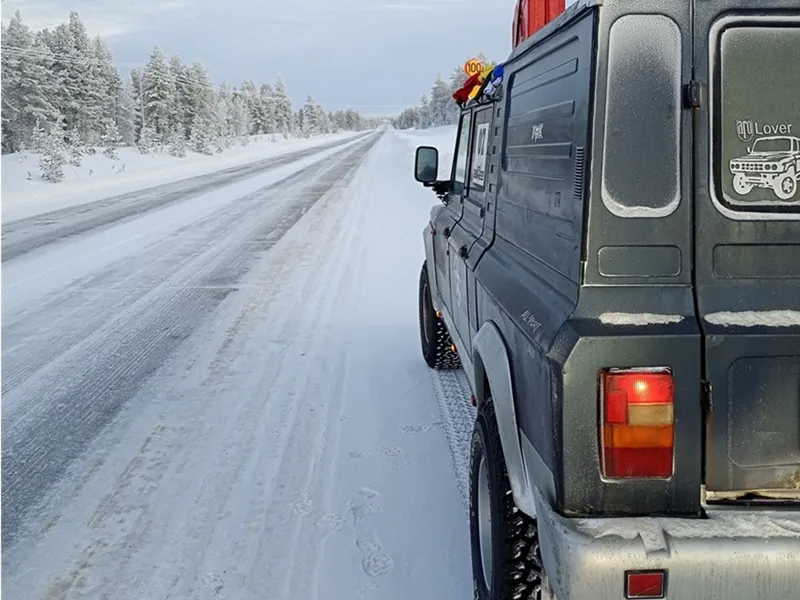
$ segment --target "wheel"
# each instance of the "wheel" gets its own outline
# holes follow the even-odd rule
[[[514,503],[508,477],[492,400],[488,399],[479,409],[472,438],[470,482],[470,524],[473,580],[476,600],[504,600],[513,598],[523,600],[555,600],[542,565],[536,521],[518,510]]]
[[[419,297],[419,318],[421,345],[423,356],[429,367],[438,370],[449,370],[461,368],[461,363],[459,357],[452,349],[453,343],[442,318],[437,315],[433,308],[427,267],[424,263],[420,274]]]
[[[734,176],[733,183],[733,187],[735,192],[739,195],[743,196],[749,194],[752,190],[754,186],[746,181],[746,178],[744,174],[739,173]]]
[[[773,188],[774,192],[779,199],[783,201],[791,201],[795,195],[797,190],[797,183],[794,170],[791,169],[777,178],[773,183]]]

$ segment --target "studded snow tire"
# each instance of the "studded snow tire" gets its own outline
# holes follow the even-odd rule
[[[554,599],[542,566],[536,521],[520,511],[514,502],[505,464],[501,442],[492,401],[488,399],[479,409],[472,438],[470,477],[470,531],[475,600],[550,600]],[[487,528],[491,533],[491,540],[482,542],[479,509],[480,485],[488,485],[490,520]],[[491,567],[487,571],[484,567],[482,550],[489,543]],[[481,472],[481,461],[485,461],[485,472]]]
[[[432,303],[431,292],[429,283],[427,265],[423,264],[420,276],[419,293],[419,319],[422,354],[428,366],[436,370],[452,370],[461,368],[461,362],[457,354],[452,349],[453,342],[442,318],[437,316]]]

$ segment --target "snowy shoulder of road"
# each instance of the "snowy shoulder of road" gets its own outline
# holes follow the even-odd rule
[[[4,593],[19,599],[139,598],[314,600],[405,600],[409,598],[464,599],[472,595],[466,480],[473,413],[463,372],[439,373],[428,370],[420,351],[417,306],[418,279],[424,256],[422,229],[437,198],[413,179],[414,147],[434,144],[446,154],[455,136],[451,131],[385,132],[364,158],[311,180],[298,178],[258,202],[235,204],[242,213],[219,234],[220,218],[165,236],[164,244],[198,245],[204,253],[180,261],[182,277],[153,284],[160,277],[144,255],[142,268],[119,274],[120,264],[103,276],[137,278],[154,303],[161,295],[220,292],[220,303],[193,331],[176,337],[176,348],[50,492],[13,547],[3,549]],[[274,245],[265,245],[274,202],[307,202],[314,189],[326,190]],[[232,253],[251,252],[253,264],[243,275],[230,267],[215,275],[208,263]],[[197,274],[190,284],[188,269],[197,262]]]
[[[115,196],[251,163],[267,158],[322,145],[338,140],[346,141],[365,132],[343,132],[317,136],[306,139],[284,139],[280,136],[257,136],[246,146],[236,145],[219,154],[206,155],[190,151],[182,158],[174,157],[165,152],[142,155],[136,148],[127,147],[118,149],[119,160],[112,160],[99,151],[94,155],[83,155],[80,167],[64,164],[65,181],[55,184],[44,181],[39,175],[38,154],[29,152],[2,155],[2,218],[7,222]]]

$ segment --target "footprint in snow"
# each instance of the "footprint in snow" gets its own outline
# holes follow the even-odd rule
[[[292,502],[293,509],[297,514],[302,516],[306,516],[310,514],[314,511],[314,503],[312,500],[305,498],[301,498]]]
[[[366,598],[368,595],[379,587],[376,581],[369,581],[357,591],[357,596],[360,598]]]
[[[353,516],[356,533],[356,544],[362,555],[361,566],[363,571],[370,577],[379,577],[390,573],[394,566],[392,557],[385,552],[374,528],[372,521],[372,516],[381,512],[382,508],[378,500],[380,495],[376,491],[366,488],[362,488],[354,500],[350,502],[349,508]]]
[[[324,516],[317,521],[317,526],[329,533],[332,532],[339,531],[344,527],[346,520],[342,515],[333,513]]]
[[[381,452],[389,456],[398,456],[404,454],[405,452],[404,450],[398,447],[394,447],[388,448],[390,447],[381,446],[379,449]]]

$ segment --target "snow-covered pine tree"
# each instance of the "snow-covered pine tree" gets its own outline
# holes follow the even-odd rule
[[[134,112],[133,114],[134,118],[133,122],[135,138],[137,145],[141,134],[145,120],[144,116],[143,83],[143,70],[138,68],[133,68],[130,72],[130,85],[128,88],[133,102]]]
[[[160,150],[161,142],[161,138],[156,129],[147,122],[142,128],[139,136],[138,147],[141,154],[148,154],[156,152]]]
[[[98,95],[100,116],[98,124],[100,128],[98,137],[102,137],[108,126],[106,120],[110,118],[116,122],[119,111],[124,109],[120,105],[120,98],[123,92],[123,84],[119,73],[114,65],[111,52],[105,41],[98,36],[93,41],[94,76],[98,86]]]
[[[423,94],[420,101],[419,114],[419,122],[418,126],[423,129],[431,127],[432,119],[430,102],[428,98],[427,94]]]
[[[230,113],[229,122],[231,135],[241,141],[247,142],[253,129],[252,123],[251,112],[247,105],[247,99],[240,93],[235,94],[229,107]]]
[[[317,113],[319,125],[320,133],[323,134],[329,133],[331,130],[331,124],[329,120],[326,112],[321,105],[317,104]]]
[[[121,87],[117,97],[115,121],[120,135],[122,144],[128,146],[134,146],[136,141],[136,133],[137,109],[135,101],[135,91],[132,83],[129,79]]]
[[[452,73],[448,83],[439,74],[431,90],[431,95],[429,101],[427,95],[423,95],[420,105],[416,110],[417,127],[425,128],[457,123],[460,111],[457,105],[452,98],[452,94],[463,86],[466,81],[467,77],[462,68],[458,67]],[[412,112],[405,112],[395,122],[399,124],[404,123],[409,123],[412,118]],[[482,53],[477,56],[485,65],[489,62]]]
[[[187,139],[190,131],[192,117],[191,112],[191,100],[193,81],[188,75],[188,71],[179,56],[174,55],[170,58],[169,65],[169,69],[171,76],[175,83],[174,111],[173,115],[174,121],[169,128],[175,132],[179,132]],[[175,140],[174,136],[170,137],[170,147],[174,146]]]
[[[74,131],[67,135],[67,150],[68,156],[67,160],[69,164],[75,167],[79,167],[81,166],[84,153],[80,138],[77,136],[77,132]]]
[[[172,156],[182,158],[186,156],[187,152],[187,140],[182,130],[175,130],[172,134],[168,149],[168,153]]]
[[[265,133],[261,128],[260,120],[261,108],[261,97],[259,91],[254,82],[250,80],[247,80],[242,83],[241,89],[237,92],[243,102],[248,112],[248,117],[250,129],[247,134],[252,134]]]
[[[462,67],[456,67],[451,75],[449,84],[450,102],[448,103],[447,120],[449,124],[453,124],[457,123],[460,115],[460,109],[452,98],[452,94],[463,87],[467,79],[467,75]]]
[[[32,132],[30,148],[35,152],[41,152],[44,146],[48,131],[38,119]]]
[[[2,149],[7,152],[17,151],[21,144],[29,144],[36,122],[44,123],[53,122],[58,114],[53,102],[56,96],[55,81],[50,72],[53,58],[52,53],[40,36],[34,37],[30,30],[22,21],[19,11],[9,21],[8,25],[3,27],[2,38],[4,49],[2,54]]]
[[[420,116],[421,108],[410,108],[404,110],[397,118],[395,121],[394,126],[399,129],[403,129],[418,128],[420,125]]]
[[[205,68],[202,64],[196,62],[187,70],[187,75],[191,83],[188,98],[188,105],[186,109],[186,118],[189,123],[189,137],[191,138],[194,125],[198,122],[214,123],[216,111],[216,91],[213,87],[209,76]]]
[[[122,137],[119,131],[119,129],[114,119],[110,117],[106,117],[103,121],[103,132],[101,136],[101,143],[104,148],[103,154],[107,157],[113,160],[119,160],[117,149],[122,142]]]
[[[328,132],[333,133],[338,133],[342,128],[339,126],[335,112],[329,111],[326,116],[326,120],[328,124]]]
[[[209,155],[213,154],[213,129],[215,125],[210,119],[201,115],[197,115],[193,121],[190,139],[190,146],[193,151],[203,154]]]
[[[259,127],[262,132],[268,134],[272,134],[278,131],[276,116],[277,106],[274,90],[271,85],[265,83],[260,86],[260,104]]]
[[[283,80],[279,75],[274,87],[275,108],[276,130],[281,133],[288,134],[292,132],[295,119],[293,112],[291,101],[287,93]]]
[[[64,129],[65,122],[62,116],[58,115],[54,123],[50,125],[42,140],[40,154],[39,167],[42,178],[47,181],[53,183],[57,183],[63,180],[64,176],[63,168],[66,162],[65,154]]]
[[[301,111],[302,119],[301,129],[303,136],[308,137],[318,135],[322,132],[323,124],[321,121],[321,108],[313,99],[311,95],[308,95],[304,106]]]
[[[67,96],[69,100],[65,116],[67,128],[76,130],[81,140],[91,144],[99,139],[103,114],[104,93],[103,84],[95,64],[96,59],[91,41],[84,25],[76,11],[71,11],[67,28],[70,40],[67,49],[66,76]]]
[[[153,129],[161,145],[168,144],[174,130],[176,119],[176,91],[175,80],[171,72],[165,55],[162,49],[156,45],[151,52],[149,60],[144,70],[143,88],[144,104],[144,118],[146,126]]]
[[[449,116],[451,112],[451,104],[454,104],[449,86],[442,76],[438,75],[431,91],[430,107],[431,121],[431,125],[435,127],[449,124]]]
[[[219,153],[231,146],[235,137],[233,122],[233,91],[227,84],[223,83],[217,89],[214,120],[215,123],[216,135],[213,140],[213,144],[215,151]]]

